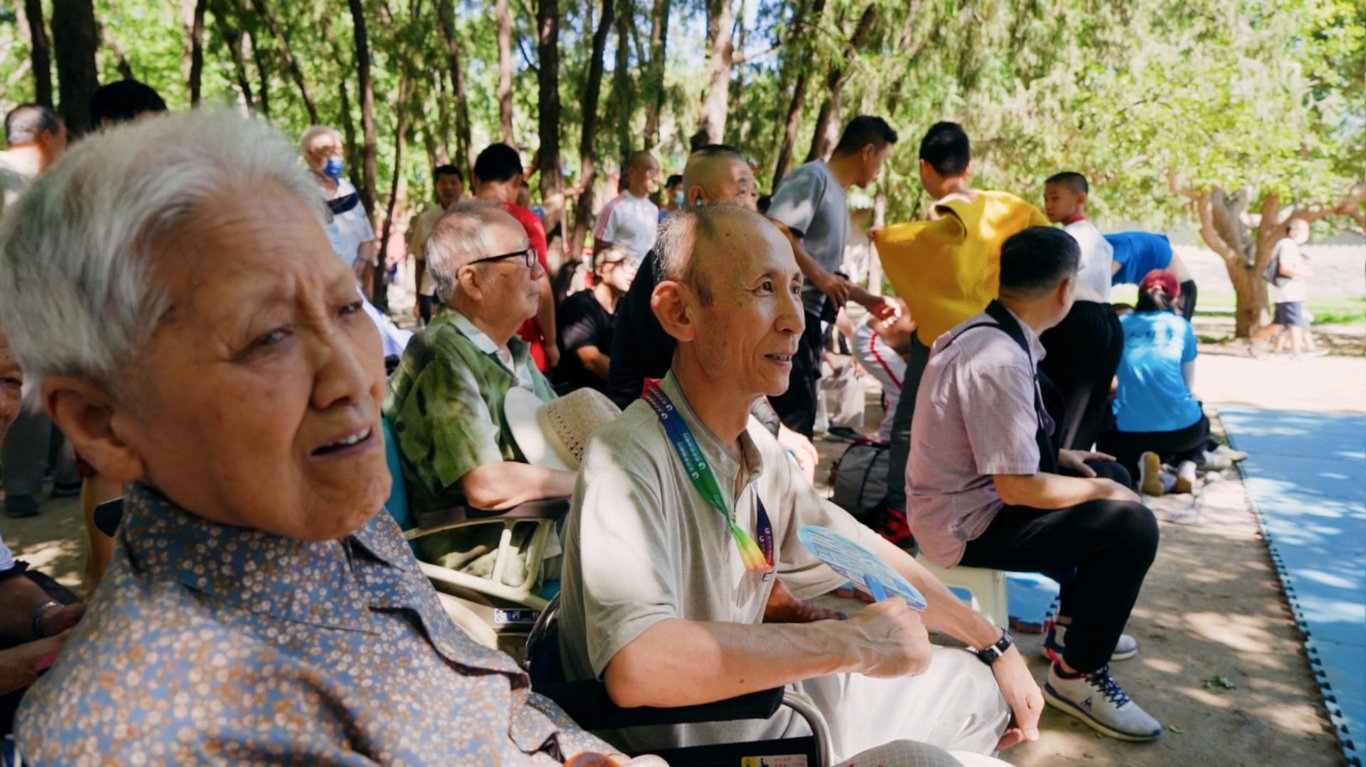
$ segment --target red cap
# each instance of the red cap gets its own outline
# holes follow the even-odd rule
[[[1160,269],[1154,269],[1143,278],[1140,284],[1140,290],[1146,292],[1154,288],[1159,288],[1170,298],[1177,298],[1180,294],[1180,285],[1172,273]]]

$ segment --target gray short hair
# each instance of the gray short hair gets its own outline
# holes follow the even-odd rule
[[[437,296],[443,302],[449,301],[456,291],[458,270],[471,261],[492,255],[491,227],[498,225],[510,225],[523,232],[520,222],[496,203],[476,198],[457,202],[438,220],[426,242],[424,251],[427,272],[432,277]]]
[[[721,237],[721,229],[725,220],[737,216],[768,225],[768,221],[756,212],[737,205],[715,204],[675,212],[670,214],[661,227],[654,247],[658,257],[656,279],[682,283],[693,289],[704,306],[710,304],[713,298],[710,285],[699,267],[696,253],[699,242],[716,245]]]
[[[300,147],[303,152],[307,153],[312,145],[319,137],[326,136],[335,139],[338,144],[344,144],[342,136],[336,129],[329,126],[321,125],[313,125],[304,130],[300,138]]]
[[[32,184],[0,221],[0,321],[8,333],[16,357],[38,391],[44,378],[56,374],[77,374],[116,389],[114,374],[147,342],[169,306],[169,298],[152,278],[159,250],[199,210],[274,182],[302,200],[323,226],[325,209],[318,186],[302,169],[284,136],[263,122],[240,117],[225,109],[210,109],[139,121],[86,137]]]

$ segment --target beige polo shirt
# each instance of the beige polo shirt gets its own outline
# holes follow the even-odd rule
[[[614,655],[656,623],[671,618],[751,624],[761,623],[774,576],[746,571],[722,515],[702,500],[685,473],[653,409],[638,399],[619,418],[596,432],[586,447],[566,529],[559,629],[565,672],[569,679],[599,678]],[[692,431],[741,527],[754,536],[758,503],[761,499],[774,528],[775,563],[778,574],[799,599],[831,591],[846,582],[807,551],[796,536],[802,525],[825,526],[874,550],[880,537],[837,506],[821,498],[774,438],[753,417],[740,439],[744,466],[700,423],[670,374],[661,385]],[[730,734],[752,731],[758,722],[695,725],[646,734],[631,730],[632,744],[658,745],[713,742]],[[739,494],[733,494],[737,474],[742,474]]]

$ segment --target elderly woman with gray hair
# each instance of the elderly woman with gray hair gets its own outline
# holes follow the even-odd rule
[[[611,751],[535,693],[511,658],[476,645],[447,618],[394,523],[381,509],[390,487],[379,423],[384,374],[377,331],[361,310],[353,273],[331,253],[316,187],[279,134],[263,124],[214,111],[157,118],[86,139],[33,186],[0,226],[0,319],[43,404],[99,473],[125,484],[125,512],[111,564],[85,616],[50,672],[32,688],[18,715],[19,748],[36,764],[289,762],[356,765],[557,764],[577,754]]]

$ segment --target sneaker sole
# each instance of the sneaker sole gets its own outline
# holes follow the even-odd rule
[[[1155,740],[1161,736],[1162,732],[1136,734],[1118,730],[1094,718],[1071,702],[1057,694],[1052,688],[1050,684],[1046,682],[1043,688],[1043,692],[1046,702],[1063,712],[1075,718],[1099,732],[1115,739],[1130,742],[1149,742]]]
[[[1115,651],[1110,657],[1110,662],[1118,662],[1131,659],[1137,655],[1139,650],[1135,648],[1126,652]],[[1046,660],[1052,662],[1056,662],[1061,659],[1061,655],[1053,648],[1047,645],[1041,645],[1041,656]]]
[[[1155,454],[1146,453],[1141,457],[1140,472],[1141,478],[1140,487],[1141,493],[1160,498],[1164,493],[1161,476],[1161,461]],[[1149,455],[1153,456],[1153,461],[1148,459]]]

